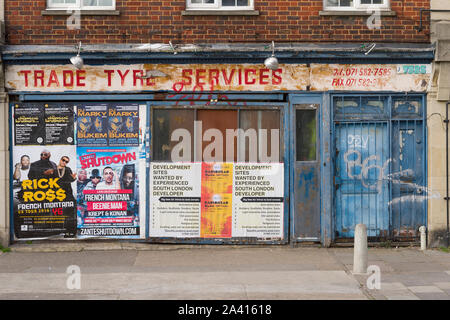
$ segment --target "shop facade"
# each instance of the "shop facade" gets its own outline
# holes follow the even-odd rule
[[[356,223],[366,223],[370,241],[416,241],[420,225],[427,225],[427,110],[426,105],[433,53],[428,46],[389,48],[372,55],[324,46],[320,51],[280,49],[278,70],[267,69],[263,63],[267,51],[239,47],[199,52],[200,48],[166,52],[145,52],[114,48],[109,51],[87,48],[84,53],[85,65],[79,70],[68,62],[72,53],[56,49],[34,52],[12,46],[4,51],[5,79],[9,102],[10,180],[10,241],[37,239],[120,239],[158,243],[247,244],[280,244],[314,242],[328,246],[334,243],[351,241]]]

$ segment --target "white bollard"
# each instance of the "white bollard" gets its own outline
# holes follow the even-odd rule
[[[358,274],[366,274],[367,272],[368,259],[367,236],[367,227],[363,224],[357,224],[355,228],[354,241],[354,256],[353,273]]]
[[[425,226],[421,226],[419,229],[420,234],[421,250],[426,250],[426,228]]]

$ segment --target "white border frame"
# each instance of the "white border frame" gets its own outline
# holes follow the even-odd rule
[[[248,0],[250,5],[246,6],[222,6],[222,0],[214,0],[214,4],[193,4],[192,5],[191,0],[186,0],[186,9],[189,10],[218,10],[222,11],[233,10],[254,10],[254,0]]]
[[[327,0],[323,0],[323,8],[324,10],[333,11],[365,11],[369,9],[373,9],[390,10],[390,0],[383,0],[384,4],[361,4],[360,0],[353,0],[354,2],[353,6],[344,7],[334,6],[336,7],[327,6]]]
[[[57,9],[61,10],[65,9],[69,10],[115,10],[116,4],[116,0],[112,0],[112,6],[82,6],[81,4],[83,0],[76,0],[76,3],[72,5],[73,4],[57,4],[51,3],[51,0],[47,0],[47,8],[48,10]]]

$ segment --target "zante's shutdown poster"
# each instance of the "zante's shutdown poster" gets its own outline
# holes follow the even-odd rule
[[[23,103],[12,105],[13,127],[13,206],[15,237],[21,239],[57,237],[75,238],[94,237],[139,238],[145,234],[141,225],[145,223],[145,211],[140,203],[141,192],[145,192],[144,188],[140,188],[139,173],[145,173],[145,153],[142,130],[145,126],[146,108],[137,104],[108,104]]]

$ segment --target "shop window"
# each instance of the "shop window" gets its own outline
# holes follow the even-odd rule
[[[235,131],[238,126],[238,110],[197,110],[197,121],[201,121],[202,143],[202,148],[196,147],[196,159],[200,159],[209,162],[223,162],[228,161],[232,162],[237,160],[236,147],[236,143],[233,143],[233,147],[230,147],[229,142],[231,141],[227,141],[227,130]]]
[[[168,109],[155,109],[153,112],[153,119],[152,123],[153,129],[153,140],[153,161],[171,161],[172,151],[177,152],[177,156],[181,158],[193,159],[193,148],[182,148],[179,152],[173,150],[177,143],[176,141],[171,141],[172,135],[174,140],[190,137],[190,141],[184,145],[188,146],[192,146],[194,142],[194,124],[195,114],[194,110]]]
[[[279,154],[280,150],[279,146],[280,140],[279,132],[280,126],[280,113],[276,110],[240,110],[240,128],[244,130],[241,132],[242,136],[239,150],[243,156],[245,162],[279,162],[280,158]],[[268,161],[269,158],[274,161]]]
[[[253,9],[253,0],[187,0],[187,9],[218,10],[231,10],[236,9],[240,10]]]
[[[155,109],[153,113],[152,128],[153,153],[152,161],[190,162],[195,161],[218,162],[280,162],[280,148],[281,144],[280,125],[280,112],[276,110],[225,110],[193,109],[189,110],[179,109]]]
[[[316,161],[317,130],[317,112],[316,114],[317,105],[297,105],[296,116],[296,161]]]
[[[364,10],[377,8],[382,9],[389,9],[389,0],[324,0],[324,8],[327,10]]]
[[[49,9],[69,9],[90,10],[115,10],[115,0],[48,0],[47,5]]]

